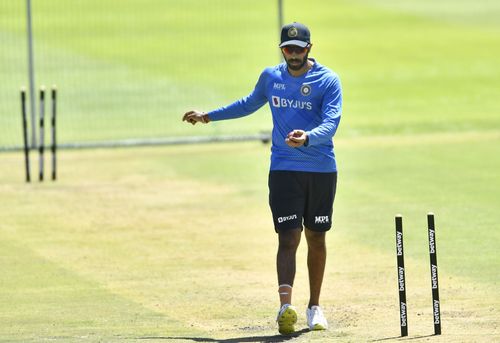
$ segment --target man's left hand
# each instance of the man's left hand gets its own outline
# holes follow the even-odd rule
[[[305,131],[297,129],[290,132],[285,140],[285,141],[288,146],[296,148],[304,145],[307,139],[307,135]]]

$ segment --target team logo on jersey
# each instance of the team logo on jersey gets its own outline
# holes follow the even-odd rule
[[[293,27],[291,27],[288,31],[288,36],[292,38],[298,36],[298,32],[297,28]]]
[[[307,85],[308,84],[304,84],[302,85],[300,90],[302,95],[305,96],[306,96],[310,95],[311,91],[311,86]]]

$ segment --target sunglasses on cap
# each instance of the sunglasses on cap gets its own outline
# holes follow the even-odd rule
[[[290,55],[294,53],[299,54],[301,54],[305,52],[308,48],[307,46],[305,47],[301,47],[294,45],[286,45],[288,46],[284,46],[282,49],[285,53]]]

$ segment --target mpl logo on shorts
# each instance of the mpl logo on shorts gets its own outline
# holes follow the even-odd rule
[[[297,219],[297,215],[295,214],[293,214],[289,216],[278,217],[278,223],[283,223],[283,222],[295,219]]]
[[[315,224],[322,224],[329,223],[329,217],[327,216],[315,216]]]
[[[276,96],[272,96],[272,103],[273,107],[280,108],[286,108],[301,109],[312,110],[312,102],[301,101],[293,99],[288,99]]]

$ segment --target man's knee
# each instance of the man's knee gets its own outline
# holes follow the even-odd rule
[[[307,241],[309,247],[312,248],[316,249],[323,248],[326,246],[325,240],[326,234],[325,232],[319,232],[306,229],[305,232],[306,237]]]
[[[279,237],[279,249],[282,250],[296,250],[299,245],[301,236],[301,229],[294,229],[292,230],[287,230],[281,231],[278,233]]]

